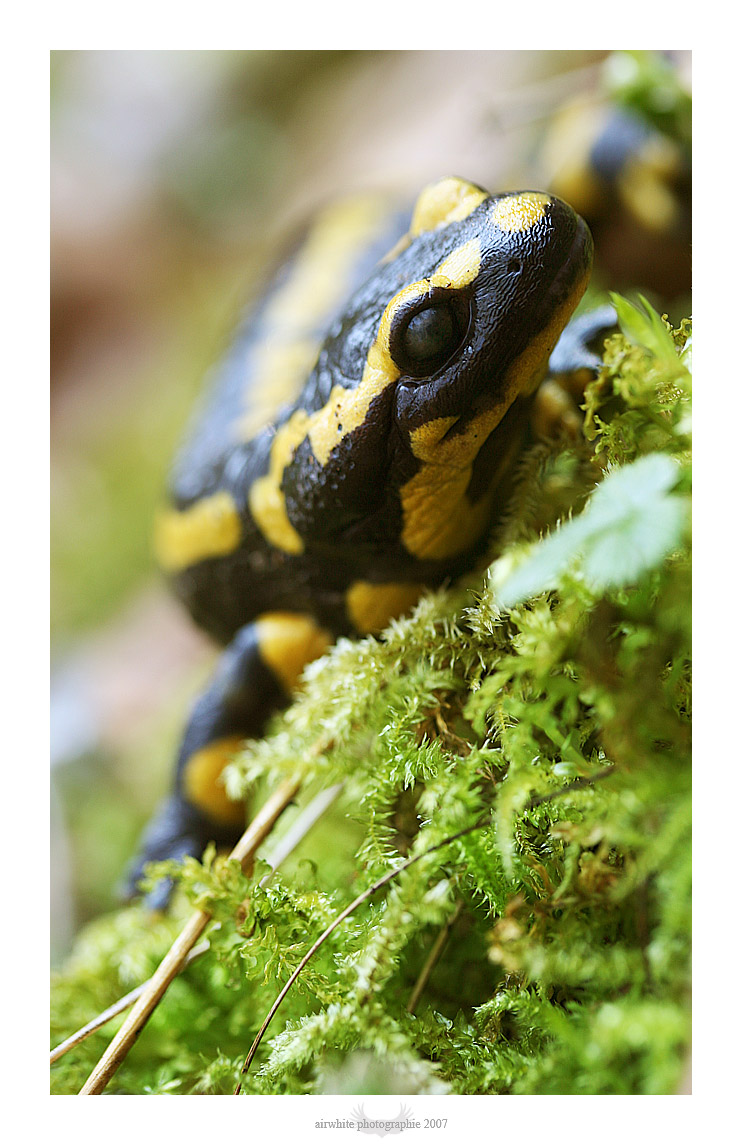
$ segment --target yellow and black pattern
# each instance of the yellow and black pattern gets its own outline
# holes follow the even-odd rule
[[[588,282],[593,247],[586,225],[563,201],[542,192],[522,191],[494,197],[465,180],[446,178],[423,190],[403,235],[366,202],[327,215],[249,326],[244,327],[219,374],[212,396],[175,466],[171,503],[157,523],[157,558],[196,621],[227,646],[211,684],[195,705],[180,752],[176,792],[153,825],[132,878],[147,858],[198,852],[209,838],[225,840],[234,835],[239,813],[220,790],[217,776],[241,736],[260,734],[269,712],[286,701],[302,669],[340,633],[377,633],[415,602],[423,590],[472,566],[503,503],[508,476],[520,447],[532,398],[547,371],[549,358]]]
[[[689,140],[663,132],[641,109],[586,95],[563,105],[551,121],[540,152],[538,168],[551,190],[568,201],[587,220],[595,239],[599,274],[605,276],[615,290],[640,287],[672,300],[691,291],[692,170]]]

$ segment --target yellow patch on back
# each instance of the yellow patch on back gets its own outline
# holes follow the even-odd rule
[[[354,196],[327,208],[320,214],[296,260],[287,281],[271,298],[264,315],[266,334],[260,346],[256,349],[247,401],[250,407],[240,421],[239,433],[245,441],[267,424],[282,406],[296,399],[316,360],[319,348],[316,330],[323,317],[332,313],[344,300],[348,292],[351,274],[360,247],[364,246],[379,233],[388,216],[388,207],[380,197]]]
[[[545,209],[551,202],[550,196],[540,192],[525,192],[494,201],[491,213],[491,218],[494,224],[500,229],[507,232],[515,232],[526,231],[536,224],[545,215]]]
[[[235,502],[227,491],[219,491],[211,496],[203,498],[184,510],[165,510],[158,516],[155,526],[154,548],[158,562],[166,572],[175,572],[209,558],[224,556],[234,551],[239,545],[242,533],[240,517]]]
[[[297,554],[304,550],[304,541],[289,520],[286,508],[285,496],[280,488],[284,471],[293,459],[296,450],[306,435],[310,417],[304,410],[297,410],[285,424],[279,427],[272,443],[268,473],[254,481],[249,491],[248,504],[254,520],[267,540],[282,551]]]
[[[379,584],[363,581],[357,581],[351,585],[346,594],[346,610],[358,634],[378,634],[388,625],[391,620],[407,612],[417,601],[426,587],[421,584],[399,582],[392,582]]]
[[[426,187],[419,196],[414,209],[410,230],[410,234],[415,237],[426,231],[431,231],[455,221],[459,221],[469,216],[478,205],[488,196],[487,192],[464,180],[454,177],[446,177]]]
[[[248,441],[262,428],[270,423],[282,406],[291,402],[297,395],[317,360],[318,348],[316,339],[296,337],[286,343],[280,343],[281,333],[273,335],[256,350],[253,377],[249,392],[250,410],[239,419],[238,434],[241,440]]]
[[[256,622],[257,637],[261,657],[280,681],[287,694],[291,694],[305,666],[323,654],[333,641],[332,634],[320,626],[308,615],[283,612],[262,614]]]
[[[243,801],[231,801],[220,779],[224,767],[244,742],[244,736],[232,735],[216,740],[193,754],[186,762],[183,774],[183,790],[187,799],[218,823],[239,825],[244,822],[245,812]]]

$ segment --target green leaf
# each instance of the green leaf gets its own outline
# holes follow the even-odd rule
[[[632,343],[645,349],[662,362],[677,365],[678,352],[667,325],[658,313],[642,295],[638,296],[644,311],[618,294],[611,292],[610,297],[616,309],[620,327],[625,337]]]
[[[681,475],[677,464],[665,454],[650,454],[610,474],[594,492],[583,514],[561,526],[555,533],[533,546],[525,560],[513,569],[498,561],[491,571],[490,586],[500,608],[511,608],[540,593],[557,587],[561,576],[581,558],[581,571],[586,582],[596,591],[633,582],[644,572],[658,565],[679,543],[687,514],[687,498],[669,494]]]
[[[642,573],[656,566],[679,544],[687,514],[687,498],[668,495],[680,476],[679,467],[667,455],[651,454],[613,473],[593,494],[587,514],[593,527],[583,566],[584,576],[595,590],[616,587],[636,581]]]
[[[489,580],[497,605],[501,608],[511,608],[540,593],[556,588],[561,575],[578,555],[587,534],[583,516],[566,523],[549,536],[526,550],[524,558],[519,560],[512,555],[500,559],[491,567]]]
[[[604,70],[604,81],[611,98],[672,139],[685,150],[690,150],[692,139],[692,100],[680,70],[657,51],[616,51],[608,57]]]

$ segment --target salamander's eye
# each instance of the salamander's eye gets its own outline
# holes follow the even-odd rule
[[[445,365],[459,347],[467,330],[469,321],[469,306],[449,293],[447,297],[430,296],[425,302],[396,315],[390,334],[390,352],[397,366],[407,375],[419,378],[435,373]]]

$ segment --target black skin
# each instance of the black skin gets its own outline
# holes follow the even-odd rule
[[[557,310],[584,288],[593,248],[585,225],[563,202],[551,200],[538,224],[527,231],[506,232],[490,222],[493,199],[487,198],[464,219],[421,234],[395,259],[378,265],[329,326],[316,363],[296,403],[279,414],[275,422],[246,443],[231,437],[235,410],[244,399],[244,373],[253,334],[249,324],[240,334],[217,382],[211,402],[176,464],[171,496],[179,510],[225,488],[239,507],[242,541],[228,556],[203,560],[174,575],[173,586],[196,622],[226,647],[207,689],[194,705],[178,755],[175,789],[149,827],[127,881],[127,893],[134,893],[146,861],[200,854],[209,840],[228,845],[236,841],[235,829],[218,825],[183,795],[183,773],[192,753],[226,735],[260,736],[268,716],[290,698],[261,656],[255,621],[262,613],[283,611],[308,614],[333,635],[354,632],[344,593],[355,581],[438,585],[471,567],[484,548],[490,528],[506,501],[509,473],[525,432],[531,393],[521,392],[511,373],[518,358],[539,338]],[[275,433],[298,408],[311,413],[323,408],[334,386],[358,387],[386,305],[407,284],[429,278],[449,254],[474,238],[480,245],[481,263],[475,279],[458,290],[433,291],[407,315],[401,309],[392,323],[389,347],[401,374],[372,400],[362,424],[342,438],[323,466],[315,457],[308,437],[301,441],[282,477],[287,515],[304,542],[301,554],[284,552],[267,541],[249,512],[248,498],[253,482],[267,472]],[[495,490],[491,519],[463,550],[443,559],[421,560],[403,546],[400,490],[423,465],[411,448],[411,433],[437,418],[459,418],[450,433],[463,433],[474,416],[503,401],[511,407],[474,456],[468,496],[472,502]],[[172,888],[163,880],[149,897],[151,907],[165,906]],[[411,319],[434,304],[447,308],[441,322],[426,316],[409,327]]]
[[[611,305],[604,305],[575,317],[567,326],[550,358],[549,367],[549,375],[573,375],[584,370],[594,374],[599,368],[602,360],[603,343],[608,336],[618,330],[616,311]]]
[[[193,705],[176,761],[176,777],[180,777],[189,758],[203,746],[228,735],[260,736],[267,714],[285,705],[288,698],[274,676],[261,660],[254,625],[248,623],[237,633],[220,658],[208,686]],[[200,855],[209,841],[231,847],[240,833],[210,819],[183,796],[180,783],[176,781],[175,791],[164,801],[157,816],[150,823],[141,841],[141,857],[129,873],[125,890],[130,895],[134,893],[145,861]],[[163,878],[148,896],[148,905],[155,910],[163,909],[168,903],[172,890],[172,880]]]

